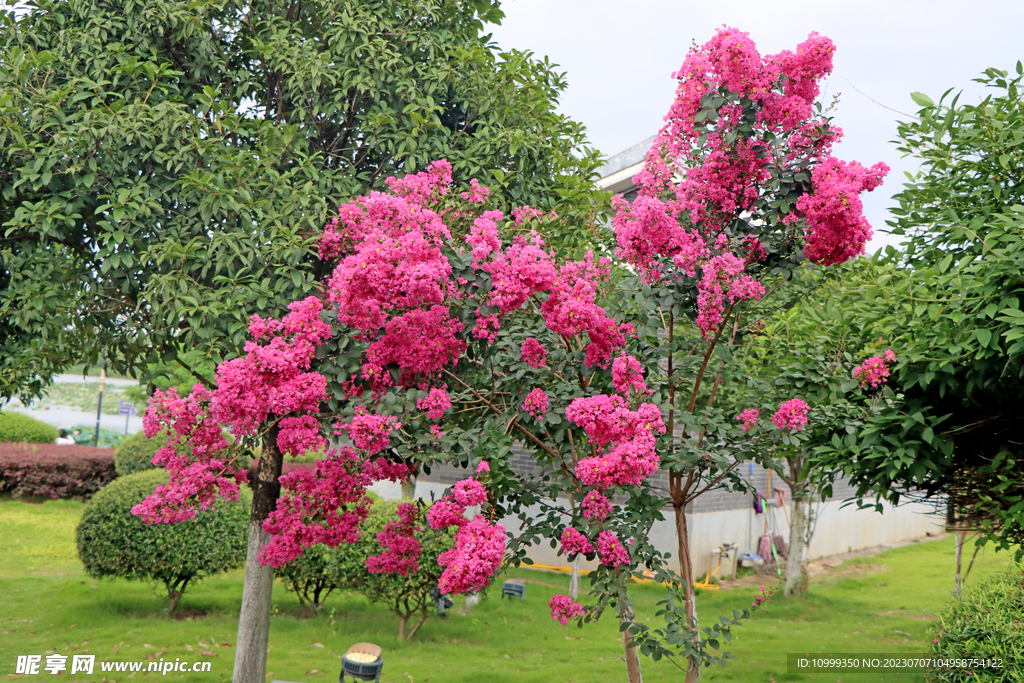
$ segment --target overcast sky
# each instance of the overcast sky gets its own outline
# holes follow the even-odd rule
[[[693,40],[703,45],[723,23],[749,33],[762,55],[793,49],[814,30],[832,39],[837,46],[833,72],[823,87],[824,98],[842,93],[834,122],[844,129],[845,140],[834,149],[836,156],[870,165],[883,160],[893,168],[884,186],[864,196],[867,217],[877,232],[884,228],[892,198],[915,165],[909,160],[901,160],[894,144],[897,120],[909,118],[918,109],[908,94],[919,90],[936,100],[947,89],[963,90],[962,102],[978,102],[984,88],[971,81],[989,67],[1012,71],[1018,59],[1024,59],[1024,2],[1009,0],[944,1],[890,0],[775,1],[733,0],[729,3],[652,0],[503,0],[506,17],[501,26],[489,28],[502,48],[526,49],[549,58],[568,74],[568,85],[559,109],[587,126],[592,143],[609,157],[657,133],[674,95],[675,84],[670,75],[680,67]],[[869,250],[894,241],[874,239]]]

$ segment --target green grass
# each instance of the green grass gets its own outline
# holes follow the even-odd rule
[[[74,548],[74,529],[84,504],[57,500],[37,505],[0,498],[0,675],[14,675],[17,654],[97,654],[97,660],[211,660],[213,673],[156,675],[138,672],[132,681],[184,680],[211,683],[230,679],[242,579],[241,571],[212,578],[193,588],[181,601],[182,620],[166,616],[166,597],[149,584],[93,580],[84,574]],[[581,630],[551,621],[546,603],[552,593],[567,592],[567,575],[519,569],[509,574],[529,581],[525,603],[500,601],[495,590],[467,614],[453,614],[448,621],[431,618],[411,643],[396,642],[396,617],[352,594],[332,595],[320,616],[304,619],[295,596],[276,584],[267,679],[324,683],[338,681],[341,654],[351,643],[367,639],[384,647],[384,683],[596,682],[626,679],[616,625],[609,617]],[[703,681],[844,683],[923,680],[920,675],[846,674],[786,674],[786,652],[921,653],[929,650],[928,629],[950,594],[954,564],[951,538],[897,549],[843,565],[836,578],[814,583],[806,600],[776,602],[739,628],[729,649],[738,658],[725,668],[706,670]],[[751,602],[755,588],[702,592],[697,603],[705,622]],[[971,574],[972,583],[1009,565],[1010,555],[982,552]],[[678,669],[668,663],[642,659],[644,679],[649,682],[681,680]],[[656,585],[636,587],[638,611],[656,625],[653,604],[663,596]],[[80,680],[102,681],[98,672]]]

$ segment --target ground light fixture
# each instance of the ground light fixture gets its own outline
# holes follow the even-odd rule
[[[342,669],[340,677],[340,683],[345,683],[346,676],[350,677],[355,681],[375,681],[379,683],[383,665],[381,646],[366,642],[361,642],[353,645],[342,655]]]

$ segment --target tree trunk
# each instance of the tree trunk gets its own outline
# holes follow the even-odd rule
[[[400,643],[406,640],[406,629],[409,618],[409,614],[403,614],[399,612],[400,621],[399,622],[399,628],[398,639]]]
[[[401,482],[401,495],[403,499],[415,499],[416,481],[416,476],[410,476],[409,478]]]
[[[678,549],[678,557],[683,588],[686,614],[690,622],[689,629],[697,632],[699,625],[696,608],[693,569],[689,551],[688,534],[685,509],[685,505],[674,505],[677,529]],[[686,675],[686,683],[694,683],[699,680],[700,668],[700,662],[690,658]]]
[[[627,630],[622,632],[624,647],[624,658],[627,667],[628,683],[642,683],[642,678],[639,659],[639,655],[636,647],[629,647],[633,639],[631,633]],[[623,622],[627,620],[628,616],[624,615],[619,620]]]
[[[956,597],[961,597],[962,589],[961,566],[962,568],[962,550],[966,532],[959,530],[955,530],[956,548],[956,565],[955,588]]]
[[[808,509],[810,500],[800,495],[794,495],[792,502],[792,515],[790,520],[789,551],[786,567],[783,594],[788,597],[792,596],[803,597],[806,592],[806,585],[804,567],[804,560],[807,550],[805,543],[809,521]]]
[[[429,617],[429,608],[425,608],[422,613],[419,621],[407,635],[407,640],[411,640],[415,635],[420,628],[425,622]]]
[[[568,597],[573,601],[577,601],[579,589],[580,577],[580,571],[579,567],[580,563],[580,555],[577,554],[572,563],[572,567],[570,580]]]
[[[257,558],[260,549],[270,541],[270,535],[263,530],[262,524],[275,508],[280,492],[279,480],[282,469],[282,455],[276,444],[278,430],[275,425],[265,437],[254,484],[252,511],[249,526],[245,574],[232,681],[236,683],[266,683],[266,662],[269,639],[271,604],[274,573],[272,566],[260,564]]]

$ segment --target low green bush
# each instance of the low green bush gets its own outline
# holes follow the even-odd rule
[[[114,461],[116,470],[119,476],[125,476],[137,472],[156,468],[152,461],[158,449],[166,444],[167,433],[165,429],[152,438],[147,438],[143,430],[125,438],[115,451]]]
[[[960,597],[953,597],[941,614],[938,624],[932,633],[933,641],[932,652],[935,657],[946,660],[996,660],[1002,663],[1001,668],[972,666],[947,668],[929,674],[927,680],[936,683],[963,683],[983,681],[987,683],[1007,683],[1024,681],[1024,625],[1021,620],[1024,613],[1024,572],[1019,566],[1003,574],[992,577],[976,585],[966,587]]]
[[[369,573],[366,567],[366,559],[384,551],[376,536],[383,531],[388,522],[398,521],[398,502],[375,500],[367,518],[360,526],[361,539],[354,544],[343,544],[333,549],[320,545],[309,548],[301,558],[277,570],[277,576],[283,580],[287,588],[297,594],[301,603],[312,612],[319,611],[328,595],[335,589],[353,590],[364,595],[373,602],[384,605],[399,616],[399,640],[410,640],[436,607],[436,588],[443,570],[438,564],[438,555],[454,547],[454,533],[450,531],[437,532],[430,529],[426,519],[426,508],[420,503],[416,537],[422,543],[418,570],[407,575]],[[414,617],[415,621],[410,630],[409,623]]]
[[[96,578],[109,577],[162,582],[167,590],[170,611],[174,610],[190,582],[241,566],[245,560],[251,493],[243,486],[238,502],[217,501],[216,508],[199,513],[193,520],[176,524],[147,524],[131,513],[131,509],[168,481],[168,474],[161,468],[120,477],[97,492],[85,509],[76,531],[78,554],[88,574]]]
[[[31,443],[52,443],[58,438],[58,429],[24,414],[13,412],[0,413],[0,442]]]

